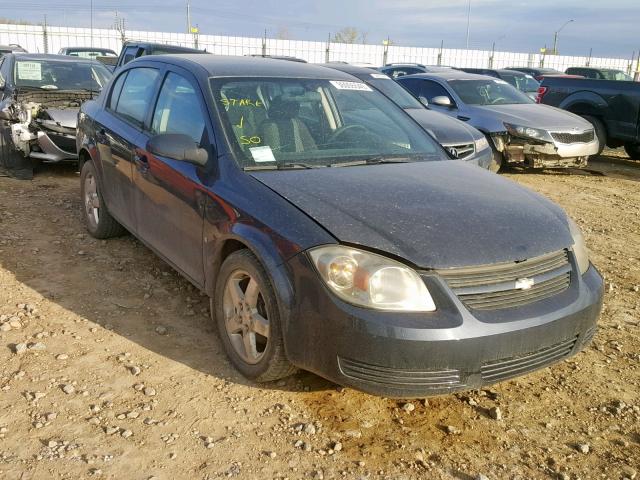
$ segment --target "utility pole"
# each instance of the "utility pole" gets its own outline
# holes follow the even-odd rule
[[[470,25],[470,20],[471,4],[471,0],[468,0],[467,11],[467,18],[466,39],[466,48],[468,51],[469,47],[469,43]]]
[[[43,30],[43,41],[44,53],[47,54],[48,52],[48,42],[47,21],[47,17],[45,13],[44,17]]]
[[[192,32],[191,27],[191,15],[190,2],[191,1],[187,0],[187,33],[191,33]]]

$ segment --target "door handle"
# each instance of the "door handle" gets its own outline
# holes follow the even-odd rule
[[[147,157],[144,155],[138,155],[136,152],[133,157],[133,160],[136,165],[138,169],[141,173],[146,173],[149,169],[149,163]]]

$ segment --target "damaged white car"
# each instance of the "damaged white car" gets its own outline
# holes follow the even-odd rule
[[[98,62],[91,60],[65,56],[15,53],[3,56],[0,60],[0,166],[12,177],[27,179],[32,178],[34,166],[41,162],[77,161],[75,138],[78,111],[82,103],[98,95],[111,76],[111,72]]]
[[[433,109],[465,121],[486,135],[494,151],[494,161],[498,166],[517,165],[535,168],[562,168],[587,166],[588,156],[598,154],[599,144],[591,123],[572,113],[553,107],[537,104],[527,96],[501,79],[451,70],[450,72],[413,75],[397,78],[398,82]]]

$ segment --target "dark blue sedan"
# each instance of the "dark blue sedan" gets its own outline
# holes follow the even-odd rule
[[[196,55],[141,57],[122,68],[97,100],[85,103],[79,115],[78,148],[81,165],[81,195],[88,232],[100,239],[130,231],[211,298],[212,317],[231,361],[246,376],[257,381],[276,380],[301,367],[342,384],[380,395],[406,397],[446,393],[504,380],[548,365],[580,351],[593,336],[602,301],[602,278],[590,263],[580,229],[554,203],[510,181],[461,162],[448,160],[442,148],[406,113],[385,96],[349,74],[317,66],[271,59]],[[361,119],[376,118],[375,125]]]

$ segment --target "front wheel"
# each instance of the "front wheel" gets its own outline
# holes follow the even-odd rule
[[[121,235],[126,231],[109,213],[100,190],[93,162],[87,160],[82,167],[81,174],[81,195],[83,206],[83,219],[87,229],[92,236],[99,239],[105,239]]]
[[[625,143],[624,147],[625,151],[630,158],[634,160],[640,160],[640,143]]]
[[[286,357],[282,335],[279,312],[275,293],[268,276],[257,258],[248,250],[240,250],[228,256],[220,268],[211,310],[214,315],[222,342],[226,352],[233,364],[245,377],[260,382],[273,381],[290,375],[296,371]]]

